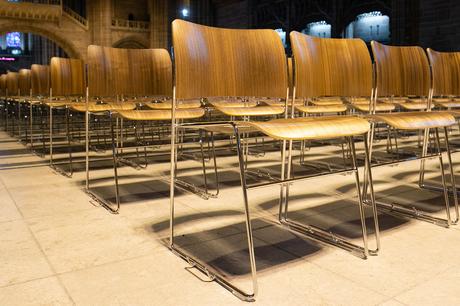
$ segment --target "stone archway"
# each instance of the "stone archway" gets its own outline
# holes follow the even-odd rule
[[[80,29],[74,30],[62,28],[51,22],[46,22],[38,23],[33,21],[21,20],[22,21],[14,20],[4,20],[4,22],[0,22],[0,35],[10,32],[20,32],[36,34],[47,38],[54,42],[60,47],[61,47],[68,56],[72,58],[77,58],[86,59],[86,47],[88,44],[88,34]],[[73,33],[73,35],[68,35],[69,31]],[[77,46],[76,42],[77,42],[82,46]]]
[[[119,40],[115,43],[114,42],[113,47],[117,48],[138,49],[142,49],[149,48],[149,42],[144,39],[141,37],[133,35],[126,37]]]

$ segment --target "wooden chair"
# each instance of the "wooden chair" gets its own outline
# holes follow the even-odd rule
[[[87,183],[86,188],[89,194],[103,206],[113,213],[119,212],[120,204],[118,185],[118,163],[123,162],[129,165],[134,165],[120,155],[119,148],[115,141],[114,120],[120,120],[121,129],[123,129],[124,123],[131,120],[136,127],[138,122],[171,122],[171,102],[164,99],[172,96],[172,65],[170,57],[167,51],[163,49],[123,49],[95,46],[88,46],[88,97],[101,97],[102,103],[89,103],[72,107],[83,111],[86,107],[89,113],[95,112],[100,113],[104,112],[109,114],[110,118],[114,174],[115,180],[115,203],[103,199],[89,189],[89,157],[87,148]],[[198,118],[204,115],[204,111],[201,107],[201,103],[187,101],[178,112],[178,116],[183,120]],[[123,147],[123,138],[119,144]],[[135,109],[138,104],[141,108]],[[144,151],[146,155],[146,145]]]
[[[294,61],[294,90],[293,101],[299,97],[309,100],[319,97],[332,97],[328,99],[332,101],[338,99],[333,97],[362,97],[371,96],[373,91],[373,73],[371,59],[365,43],[360,39],[330,39],[311,36],[293,31],[290,35]],[[365,127],[368,123],[363,119],[353,116],[334,116],[330,117],[306,117],[295,119],[299,122],[307,122],[312,125],[307,128],[303,137],[314,140],[335,139],[345,138],[345,142],[349,145],[351,151],[352,167],[356,177],[358,198],[363,235],[363,247],[352,244],[345,239],[340,238],[340,243],[335,244],[348,250],[359,254],[364,257],[377,254],[380,245],[378,221],[376,207],[372,205],[377,248],[373,250],[368,249],[367,228],[363,212],[363,202],[359,197],[360,193],[358,172],[356,166],[353,137],[368,135]],[[309,231],[310,226],[302,226],[288,219],[288,198],[287,196],[282,208],[282,221],[294,226],[301,227],[305,233]],[[319,229],[315,230],[315,238],[332,241],[337,238],[328,233]],[[365,158],[365,168],[369,171],[368,156],[366,151]],[[286,137],[292,133],[291,138],[297,133],[293,130],[287,129]],[[287,195],[289,193],[289,185],[285,185]],[[289,166],[287,179],[291,178]],[[290,142],[290,153],[292,150],[292,138]],[[296,109],[302,109],[298,105]],[[327,107],[325,106],[313,106],[317,107]]]
[[[394,203],[377,202],[379,208],[386,212],[412,217],[448,227],[458,221],[458,208],[455,179],[451,174],[451,184],[454,191],[454,205],[456,218],[452,221],[450,210],[450,202],[444,169],[443,157],[440,146],[439,129],[444,129],[449,171],[453,174],[448,137],[447,128],[455,123],[455,118],[447,112],[431,112],[431,97],[430,92],[431,78],[429,65],[427,57],[423,49],[419,47],[399,47],[383,45],[374,41],[371,43],[376,67],[376,78],[375,101],[380,96],[417,96],[427,101],[427,111],[406,112],[387,114],[377,114],[372,116],[373,122],[385,122],[392,130],[417,131],[423,131],[424,135],[422,153],[415,157],[421,160],[421,172],[423,172],[425,160],[430,157],[437,157],[440,164],[446,210],[446,219],[439,218],[419,210],[414,207],[410,208]],[[434,133],[435,154],[427,154],[430,128]],[[372,141],[369,147],[372,154]],[[399,160],[398,148],[396,153]]]
[[[455,109],[460,108],[460,102],[455,100],[455,98],[460,96],[460,52],[439,52],[429,48],[428,47],[427,52],[431,67],[433,83],[432,87],[433,93],[433,104],[437,107],[442,109],[453,110],[452,114],[458,118],[459,114]]]
[[[48,118],[46,105],[44,105],[49,96],[50,91],[49,74],[49,65],[43,65],[33,64],[30,69],[31,89],[31,97],[26,101],[29,105],[29,140],[32,151],[39,156],[44,157],[46,153],[46,135],[47,137],[46,127]],[[35,136],[36,132],[41,133],[42,152],[35,150]],[[37,125],[39,126],[37,131],[36,130]]]
[[[272,30],[239,30],[225,29],[203,26],[180,20],[175,20],[172,25],[175,67],[174,76],[173,113],[171,147],[171,196],[170,235],[169,246],[173,252],[198,268],[242,300],[253,301],[257,294],[257,284],[256,269],[248,195],[249,189],[273,186],[282,186],[280,205],[281,210],[287,184],[306,177],[301,177],[294,179],[285,179],[286,167],[291,164],[286,157],[286,143],[295,140],[319,139],[331,137],[350,137],[357,134],[365,134],[369,129],[368,122],[357,117],[329,118],[325,120],[313,118],[287,119],[287,101],[283,110],[285,118],[266,121],[246,121],[204,122],[181,126],[176,119],[176,100],[215,97],[262,97],[270,99],[289,99],[288,68],[284,48],[277,33]],[[175,196],[177,156],[176,135],[182,129],[205,129],[232,131],[235,138],[243,198],[243,207],[245,214],[245,220],[253,288],[250,293],[236,286],[212,268],[196,259],[174,243],[174,206]],[[281,177],[271,182],[248,185],[246,178],[246,170],[241,142],[241,134],[247,127],[283,143],[281,163]],[[257,107],[232,107],[218,110],[235,116],[242,109],[240,114]],[[299,228],[289,227],[292,231]],[[320,241],[329,242],[326,238]]]
[[[16,106],[19,93],[19,74],[16,72],[8,72],[6,78],[6,90],[7,96],[6,94],[7,106],[7,132],[8,130],[8,122],[12,123],[11,124],[11,128],[10,133],[14,136],[16,131],[17,125],[17,106]]]
[[[50,166],[57,172],[70,178],[73,174],[73,161],[72,148],[74,140],[74,128],[80,129],[75,119],[79,112],[75,114],[71,114],[73,107],[79,104],[84,104],[84,100],[86,88],[84,64],[83,60],[66,58],[53,57],[50,61],[50,90],[49,97],[42,103],[48,107],[49,115],[50,134],[49,138]],[[54,140],[55,136],[54,129],[55,125],[64,125],[65,135],[66,140],[63,145],[68,150],[68,170],[65,170],[54,163]],[[67,162],[61,162],[60,164],[67,164]]]
[[[6,78],[7,80],[7,74],[3,74],[1,75],[0,76],[0,96],[3,103],[2,108],[2,115],[3,125],[6,132],[7,130],[8,115],[7,92],[7,87],[6,82],[7,84]]]
[[[27,106],[26,102],[30,99],[31,91],[31,73],[30,69],[20,69],[18,73],[18,97],[17,101],[18,121],[18,132],[20,141],[23,141],[22,133],[23,129],[25,131],[25,140],[28,141],[28,130],[26,121],[28,116],[27,113]]]

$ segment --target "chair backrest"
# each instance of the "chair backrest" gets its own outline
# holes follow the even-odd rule
[[[53,96],[83,96],[85,93],[85,85],[84,64],[83,60],[66,58],[52,57],[50,63],[50,87],[51,87]]]
[[[31,83],[31,73],[30,69],[20,69],[19,72],[19,78],[18,80],[19,84],[18,84],[21,96],[26,96],[30,95]]]
[[[200,25],[181,20],[175,20],[172,24],[173,45],[174,49],[176,97],[180,99],[223,96],[251,96],[284,98],[288,87],[287,64],[284,47],[278,34],[272,30],[242,30],[217,28]]]
[[[20,93],[18,93],[19,84],[19,74],[16,72],[8,72],[6,82],[7,80],[7,85],[8,95],[11,96],[16,96]]]
[[[373,41],[371,43],[376,65],[376,82],[377,92],[379,96],[428,96],[429,92],[431,79],[429,63],[426,54],[422,48],[417,46],[389,46]]]
[[[49,94],[49,90],[50,86],[49,85],[50,73],[49,66],[47,65],[41,65],[35,64],[31,66],[31,79],[32,95],[37,96],[37,95],[48,96]]]
[[[431,65],[433,81],[433,95],[438,96],[460,96],[460,52],[439,52],[428,48],[427,51],[429,60]]]
[[[6,94],[7,80],[7,74],[3,74],[1,75],[0,76],[0,94],[4,96]]]
[[[292,95],[293,90],[294,74],[293,60],[291,56],[290,58],[289,56],[287,64],[288,66],[288,81],[289,91]]]
[[[125,49],[105,47],[92,45],[88,47],[88,80],[89,94],[92,96],[114,96],[118,95],[145,96],[152,96],[156,95],[171,96],[172,92],[172,63],[168,52],[164,49]]]
[[[301,97],[338,96],[354,97],[359,96],[370,96],[373,84],[372,63],[368,49],[364,41],[360,39],[335,39],[314,37],[297,32],[291,32],[290,36],[294,60],[295,71],[294,82],[296,90],[296,96]]]

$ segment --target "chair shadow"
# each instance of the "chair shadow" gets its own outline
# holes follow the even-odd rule
[[[222,232],[230,231],[230,228],[239,227],[243,228],[246,225],[242,222],[226,226],[199,232],[185,234],[175,237],[175,245],[180,247],[185,252],[193,257],[205,262],[220,273],[228,277],[235,277],[247,275],[251,273],[249,262],[249,254],[246,235],[245,232],[222,236]],[[255,238],[255,256],[257,271],[261,272],[279,267],[287,264],[315,254],[321,250],[322,246],[314,242],[309,241],[293,235],[289,235],[289,238],[281,241],[272,243],[257,238],[257,229],[252,233]],[[287,230],[261,219],[252,219],[252,223],[257,222],[264,230],[266,235],[275,237],[286,234]],[[196,221],[202,218],[202,214],[195,214],[176,219],[178,225],[184,222]],[[163,231],[169,228],[169,220],[150,225],[154,232]],[[205,218],[219,215],[222,216],[237,214],[241,212],[227,211],[214,212],[211,216],[206,215]],[[295,256],[292,252],[286,251],[295,249]],[[187,241],[192,241],[196,243],[187,243]],[[163,243],[168,243],[164,239]]]

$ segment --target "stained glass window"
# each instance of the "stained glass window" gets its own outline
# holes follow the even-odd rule
[[[284,46],[285,48],[286,46],[286,33],[287,32],[283,31],[283,29],[276,29],[275,31],[277,32],[281,39]]]
[[[355,21],[351,22],[347,27],[344,32],[344,37],[348,38],[355,37],[361,38],[369,43],[372,40],[383,42],[390,42],[390,20],[388,16],[384,15],[378,11],[372,11],[374,12],[365,13],[358,15]]]
[[[21,46],[21,34],[18,32],[11,32],[6,35],[6,43],[7,47],[16,48],[20,48]]]
[[[315,36],[325,38],[330,38],[331,36],[331,25],[329,24],[325,21],[320,21],[316,22],[312,22],[308,24],[307,24],[306,28],[301,32],[311,36]]]

